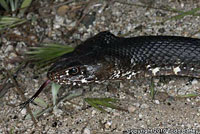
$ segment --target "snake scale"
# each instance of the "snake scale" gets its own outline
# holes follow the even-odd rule
[[[86,83],[97,82],[97,83],[112,79],[130,79],[142,77],[167,76],[165,75],[187,76],[189,77],[200,78],[200,39],[191,38],[187,37],[173,36],[142,36],[127,38],[122,37],[118,37],[114,35],[108,31],[104,31],[88,39],[76,47],[73,52],[65,54],[58,59],[50,68],[47,74],[48,82],[44,83],[34,96],[25,103],[26,104],[30,102],[39,95],[42,89],[49,81],[53,81],[59,84],[70,85],[80,85]]]

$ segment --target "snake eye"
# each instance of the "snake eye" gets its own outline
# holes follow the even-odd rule
[[[70,69],[69,70],[69,74],[72,75],[77,75],[75,74],[79,73],[79,68],[75,67],[74,67]]]

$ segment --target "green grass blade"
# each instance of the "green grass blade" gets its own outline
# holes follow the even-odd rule
[[[9,11],[9,7],[6,1],[4,0],[0,0],[0,5],[7,11]]]
[[[168,20],[176,20],[181,19],[186,16],[189,15],[195,15],[196,12],[200,10],[200,8],[194,8],[194,9],[187,11],[175,16],[172,17]]]
[[[109,98],[85,98],[84,100],[90,105],[95,108],[103,112],[108,112],[102,108],[102,106],[114,109],[123,110],[123,109],[117,106],[116,106],[113,104],[111,103],[116,103],[117,101],[117,99]]]
[[[11,10],[12,12],[16,10],[16,8],[13,0],[9,0],[10,6],[11,6]]]
[[[20,19],[15,17],[1,16],[0,17],[0,24],[14,23],[14,22],[22,20]]]
[[[71,100],[72,99],[80,96],[83,95],[83,89],[79,88],[81,89],[72,90],[67,93],[67,94],[62,97],[61,96],[58,100],[58,104],[61,102],[63,102],[67,100]]]
[[[184,95],[180,95],[176,97],[183,98],[190,98],[199,96],[199,94],[188,94]]]
[[[3,30],[8,29],[6,28],[11,28],[24,23],[28,21],[25,19],[20,19],[16,17],[1,16],[0,17],[0,31]]]
[[[19,0],[15,0],[14,7],[15,5],[15,11],[18,7]]]
[[[150,95],[153,100],[154,98],[156,93],[155,89],[155,85],[153,79],[151,80],[150,89]]]
[[[34,47],[30,48],[30,50],[25,54],[28,54],[28,58],[36,62],[34,63],[39,67],[46,65],[47,63],[51,63],[51,61],[55,60],[57,58],[62,55],[73,51],[75,49],[73,48],[65,45],[55,44],[43,44],[46,46],[40,47]]]
[[[102,108],[99,106],[97,106],[99,105],[95,103],[95,100],[92,100],[93,98],[85,98],[84,100],[90,105],[95,108],[102,112],[105,112],[103,113],[108,112]],[[94,99],[95,99],[96,98],[94,98]]]

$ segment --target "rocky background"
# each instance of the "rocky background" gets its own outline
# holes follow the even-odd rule
[[[157,93],[153,100],[150,94],[150,79],[142,79],[131,81],[106,82],[100,85],[93,84],[75,89],[77,92],[85,90],[84,94],[69,101],[65,101],[59,104],[56,110],[46,112],[37,119],[37,125],[30,119],[24,119],[28,113],[24,108],[21,112],[18,105],[24,102],[19,93],[16,93],[18,88],[25,92],[27,98],[31,97],[46,79],[46,72],[39,73],[34,65],[30,63],[21,69],[22,62],[28,57],[25,54],[29,47],[34,47],[39,46],[43,43],[58,43],[68,45],[75,47],[83,41],[101,31],[108,30],[114,34],[119,36],[130,37],[144,35],[163,35],[180,36],[200,38],[200,1],[198,0],[85,0],[45,0],[41,1],[37,0],[32,2],[30,7],[25,15],[27,22],[14,28],[11,28],[1,32],[0,57],[0,89],[7,94],[1,94],[0,103],[0,134],[52,134],[56,133],[61,134],[99,134],[124,133],[132,130],[135,133],[155,132],[159,133],[168,131],[168,133],[184,132],[188,131],[191,133],[200,133],[200,97],[198,96],[200,84],[198,79],[174,77],[166,78],[154,78],[153,80]],[[119,110],[107,108],[108,113],[104,113],[86,104],[83,99],[87,97],[110,97],[119,99],[118,105],[126,110]],[[48,86],[45,91],[38,96],[45,100],[48,104],[52,103],[50,88],[52,87]],[[69,87],[62,87],[59,96],[69,91]],[[30,106],[32,111],[36,111],[39,107],[32,104]],[[17,72],[16,83],[10,78]],[[17,71],[19,67],[21,71]]]

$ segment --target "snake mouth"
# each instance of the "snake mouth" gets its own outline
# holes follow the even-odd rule
[[[62,70],[61,69],[58,71],[49,71],[47,75],[48,78],[52,81],[59,84],[64,85],[75,85],[86,84],[97,81],[99,79],[97,78],[100,70],[102,70],[99,68],[102,68],[102,64],[96,64],[94,65],[86,65],[72,66]]]
[[[90,83],[94,81],[94,77],[95,77],[94,75],[86,76],[88,75],[84,74],[84,72],[77,74],[79,75],[70,76],[68,70],[63,70],[65,71],[55,72],[49,72],[48,75],[47,75],[50,80],[56,83],[63,85],[75,85],[86,84]]]

